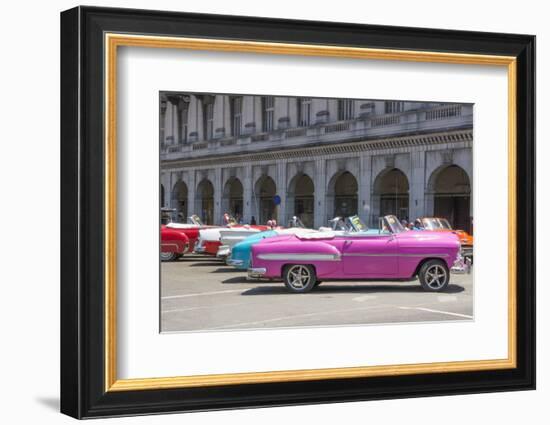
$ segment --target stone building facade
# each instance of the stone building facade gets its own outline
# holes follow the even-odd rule
[[[358,214],[371,226],[376,225],[379,216],[392,213],[405,220],[434,215],[446,217],[455,227],[471,230],[472,216],[472,154],[473,132],[472,105],[413,102],[287,97],[219,95],[163,92],[160,101],[161,206],[176,209],[181,220],[192,214],[200,215],[207,224],[219,224],[225,211],[241,217],[244,222],[264,223],[272,218],[285,225],[293,215],[299,216],[306,225],[317,228],[334,216]]]

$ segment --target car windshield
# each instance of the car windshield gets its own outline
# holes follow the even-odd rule
[[[366,231],[369,229],[368,228],[364,222],[363,222],[359,216],[355,215],[346,218],[346,224],[347,230],[351,231],[360,232]]]
[[[294,216],[289,222],[288,227],[293,228],[305,228],[305,226],[299,217]]]
[[[189,219],[187,220],[188,224],[192,224],[201,226],[203,225],[201,220],[197,215],[193,215],[187,218]]]
[[[397,218],[397,217],[393,215],[389,215],[382,218],[381,223],[381,231],[383,232],[400,233],[404,231],[405,231],[405,229],[401,223]]]
[[[329,226],[332,230],[337,231],[345,231],[346,229],[346,224],[343,218],[341,217],[336,217],[329,221]]]
[[[449,223],[446,219],[442,218],[423,218],[422,221],[423,227],[429,230],[437,230],[446,229],[450,230],[452,229]]]
[[[224,216],[224,221],[226,225],[234,225],[238,224],[236,220],[233,216],[228,213],[225,213]]]

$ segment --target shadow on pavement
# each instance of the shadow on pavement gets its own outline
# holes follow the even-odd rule
[[[186,263],[193,262],[202,262],[206,261],[207,262],[212,261],[216,259],[216,257],[211,255],[206,255],[188,254],[184,254],[183,256],[179,258],[176,262],[188,262]]]
[[[238,276],[226,279],[221,282],[224,284],[244,284],[242,283],[251,284],[257,284],[258,282],[253,281],[249,281],[246,277],[241,275],[242,276]]]
[[[220,267],[216,269],[211,271],[210,273],[243,273],[243,271],[232,267]]]
[[[343,285],[332,285],[328,284],[322,284],[311,291],[309,294],[348,293],[423,293],[430,294],[430,292],[424,291],[420,285],[409,286],[383,285],[359,285],[355,286]],[[240,295],[273,295],[290,294],[282,282],[276,285],[270,282],[266,283],[267,286],[259,286],[245,291]],[[460,286],[451,284],[445,291],[437,292],[431,294],[450,294],[463,292],[464,288]],[[226,282],[229,283],[243,283],[241,281],[237,282]]]
[[[208,262],[204,261],[192,264],[190,264],[190,267],[211,267],[216,266],[220,267],[223,263],[220,261],[218,261],[210,259]]]

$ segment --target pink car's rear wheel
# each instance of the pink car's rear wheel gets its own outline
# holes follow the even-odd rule
[[[314,287],[317,281],[314,268],[309,265],[289,265],[285,267],[283,275],[285,285],[291,292],[300,293],[305,293],[311,291]]]

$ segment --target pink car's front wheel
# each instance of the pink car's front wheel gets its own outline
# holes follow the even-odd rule
[[[315,269],[309,265],[289,265],[284,268],[283,277],[285,285],[291,292],[300,293],[305,293],[311,291],[316,285],[317,280],[316,278]]]
[[[447,288],[450,278],[449,270],[446,264],[442,260],[434,259],[425,262],[420,269],[418,274],[421,285],[424,290],[432,292],[440,292]]]

